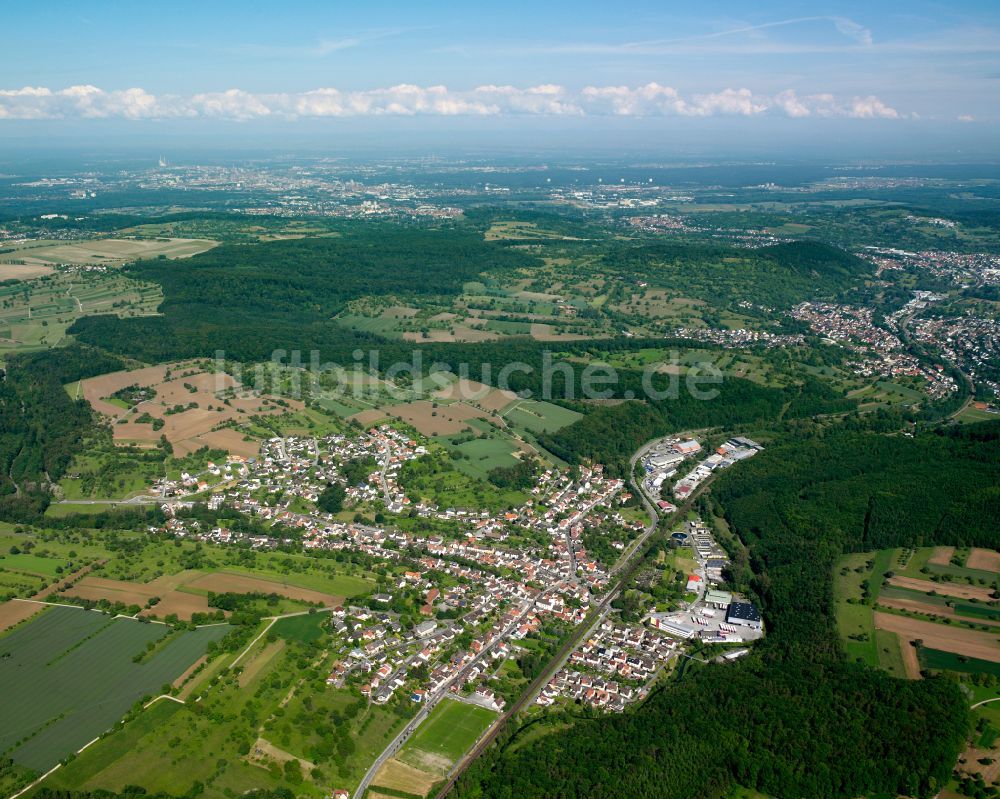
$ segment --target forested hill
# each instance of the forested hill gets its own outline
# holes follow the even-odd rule
[[[807,241],[789,242],[755,250],[747,250],[725,245],[691,241],[652,242],[641,245],[623,244],[613,247],[603,259],[609,271],[631,279],[639,278],[666,289],[681,289],[686,296],[697,298],[712,304],[722,303],[729,306],[742,301],[778,307],[788,307],[804,300],[836,299],[858,285],[859,281],[874,274],[872,265],[841,249],[821,242]]]
[[[15,521],[32,520],[45,509],[50,499],[46,483],[59,480],[80,445],[82,437],[90,429],[93,413],[85,399],[73,400],[64,388],[67,383],[123,368],[124,360],[91,347],[74,345],[57,350],[16,355],[8,358],[4,379],[0,381],[0,518]]]
[[[162,316],[126,319],[110,316],[84,317],[71,330],[80,340],[148,361],[210,355],[221,348],[243,360],[266,359],[277,348],[331,352],[371,344],[372,339],[349,332],[331,320],[352,299],[367,295],[410,297],[448,296],[460,293],[464,283],[486,272],[499,273],[540,263],[533,255],[495,243],[485,242],[477,232],[456,230],[436,231],[375,227],[338,236],[242,245],[225,245],[183,261],[144,260],[127,267],[128,275],[163,286]]]
[[[835,431],[770,447],[749,462],[721,476],[711,490],[734,528],[751,548],[761,567],[756,587],[768,618],[778,620],[778,639],[783,645],[836,648],[836,637],[829,628],[829,569],[810,579],[778,579],[800,554],[832,566],[832,559],[845,551],[862,551],[899,546],[950,545],[1000,547],[1000,425],[999,421],[941,429],[912,437]]]
[[[182,261],[144,260],[126,268],[130,276],[160,284],[164,294],[160,316],[122,319],[111,315],[83,317],[69,330],[82,341],[149,362],[195,357],[210,357],[220,348],[237,360],[266,360],[275,349],[318,350],[324,359],[341,359],[355,348],[388,347],[402,344],[344,328],[332,319],[350,300],[364,296],[394,296],[415,301],[457,295],[466,281],[479,279],[483,273],[499,275],[539,265],[542,261],[522,249],[484,240],[473,228],[434,230],[374,226],[329,237],[223,246]],[[631,286],[639,279],[719,308],[747,301],[784,309],[802,300],[833,298],[848,292],[871,272],[871,265],[839,249],[815,242],[795,242],[757,250],[703,242],[650,243],[629,241],[593,244],[602,252],[606,273]]]
[[[731,525],[749,547],[749,558],[737,580],[744,580],[763,606],[768,635],[748,658],[730,664],[705,666],[668,685],[634,712],[581,721],[570,718],[571,728],[532,740],[529,746],[490,749],[460,780],[457,796],[480,798],[628,796],[637,799],[719,798],[735,783],[778,797],[852,797],[882,793],[926,797],[936,794],[951,772],[967,732],[967,704],[955,685],[942,677],[906,682],[843,658],[833,620],[832,575],[835,558],[845,550],[891,545],[928,544],[1000,545],[995,519],[1000,511],[1000,422],[924,434],[912,438],[835,431],[775,446],[720,477],[712,491]]]

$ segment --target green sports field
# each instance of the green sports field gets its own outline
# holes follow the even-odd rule
[[[203,654],[209,641],[220,639],[231,628],[227,625],[207,627],[178,635],[139,665],[132,657],[146,650],[146,645],[169,634],[166,626],[121,618],[113,619],[101,613],[57,606],[0,640],[0,706],[4,723],[0,724],[0,756],[42,773],[114,725],[139,698],[159,694],[163,685],[172,682]]]
[[[426,753],[437,757],[446,758],[453,764],[466,752],[497,717],[495,712],[485,708],[444,698],[419,728],[401,752],[399,759],[420,767],[426,767],[428,761],[420,755]]]

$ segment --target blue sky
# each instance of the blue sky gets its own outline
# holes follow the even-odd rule
[[[31,121],[37,130],[54,131],[85,121],[114,120],[116,131],[142,127],[153,121],[264,124],[273,128],[368,117],[389,130],[415,117],[478,118],[483,127],[503,117],[558,119],[579,127],[581,118],[688,119],[711,127],[718,120],[769,119],[768,125],[842,128],[844,120],[925,130],[928,125],[990,129],[1000,126],[1000,3],[992,2],[724,2],[511,2],[484,4],[449,2],[232,2],[228,0],[158,3],[49,2],[8,4],[4,10],[5,45],[0,52],[0,135]]]

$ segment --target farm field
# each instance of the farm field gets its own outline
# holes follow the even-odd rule
[[[975,548],[971,552],[965,563],[967,568],[1000,573],[1000,551]]]
[[[252,570],[238,565],[226,565],[225,572],[236,575],[246,575],[284,585],[306,589],[324,594],[351,598],[368,592],[374,585],[374,581],[367,576],[337,572],[321,571],[323,563],[307,557],[299,556],[290,560],[291,566],[286,565],[287,555],[280,564],[278,557],[265,555],[260,560],[260,566]]]
[[[186,258],[210,249],[219,243],[207,239],[165,238],[145,239],[117,238],[74,241],[29,241],[13,247],[14,251],[0,254],[0,271],[8,264],[51,268],[64,265],[93,266],[118,266],[132,260],[163,256],[167,258]]]
[[[330,615],[318,612],[279,619],[271,628],[274,633],[280,637],[305,642],[313,642],[319,640],[324,635],[324,625],[328,624]]]
[[[950,597],[987,602],[991,599],[992,590],[988,588],[971,586],[942,581],[936,582],[901,576],[892,576],[888,581],[890,585],[927,593],[933,592]]]
[[[545,401],[529,400],[520,400],[506,407],[501,415],[515,431],[526,431],[532,434],[555,431],[576,421],[583,417],[580,413]]]
[[[233,548],[186,541],[180,542],[151,538],[141,535],[108,536],[95,532],[82,539],[63,541],[64,533],[47,533],[39,547],[65,558],[75,552],[80,560],[107,560],[95,576],[142,585],[155,583],[157,589],[163,591],[173,590],[205,574],[216,572],[243,575],[276,584],[279,590],[284,584],[331,595],[351,597],[368,592],[375,584],[369,573],[355,566],[345,565],[307,555],[275,552],[258,552],[248,561]],[[1,546],[22,545],[31,538],[23,535],[0,536]],[[108,537],[128,542],[125,549],[109,549]]]
[[[873,619],[873,607],[878,598],[884,574],[897,562],[898,550],[883,550],[875,553],[853,553],[843,557],[835,569],[834,592],[836,621],[845,650],[850,657],[861,660],[872,666],[879,666],[879,651]]]
[[[899,616],[894,614],[876,611],[874,617],[876,628],[899,634],[903,647],[909,641],[920,640],[926,646],[971,658],[1000,663],[1000,641],[995,633],[987,633]]]
[[[133,656],[146,650],[146,645],[168,635],[168,627],[125,619],[112,619],[100,613],[56,606],[0,640],[0,704],[4,709],[5,723],[0,731],[0,751],[20,765],[43,772],[114,724],[135,701],[173,681],[203,654],[209,641],[217,641],[230,629],[224,624],[181,633],[142,663],[133,663]]]
[[[301,401],[281,399],[244,390],[234,378],[226,373],[209,371],[194,363],[175,363],[107,374],[81,381],[78,390],[94,409],[111,420],[114,441],[154,446],[164,435],[171,444],[176,456],[182,457],[203,447],[221,449],[245,457],[256,456],[260,442],[242,432],[222,427],[232,423],[247,423],[253,415],[270,416],[305,410]],[[138,399],[123,404],[114,402],[115,395],[132,390]]]
[[[893,676],[901,678],[918,676],[907,670],[906,658],[898,636],[885,630],[875,630],[875,640],[878,652],[878,658],[879,666]]]
[[[16,559],[25,554],[44,563],[47,571],[62,567],[64,572],[49,578],[6,569],[0,557],[0,601],[14,597],[43,599],[57,591],[69,597],[87,592],[91,598],[137,605],[136,612],[153,596],[162,600],[149,610],[161,617],[175,611],[185,619],[197,610],[204,612],[207,593],[228,586],[282,596],[279,605],[291,611],[305,609],[304,601],[318,601],[328,606],[369,592],[375,585],[374,575],[360,566],[300,553],[258,551],[248,558],[235,548],[196,542],[147,537],[144,533],[106,532],[81,527],[72,531],[38,530],[32,533],[13,533],[0,527],[0,551],[21,550]],[[183,607],[170,608],[173,603],[197,603],[197,609],[187,604],[189,614],[182,613]],[[221,583],[212,583],[210,575],[217,575]]]
[[[36,603],[12,599],[5,602],[0,603],[0,633],[30,618],[44,609],[44,606]]]
[[[843,645],[848,655],[899,676],[919,677],[920,668],[927,668],[924,650],[941,650],[937,668],[946,668],[948,663],[964,662],[967,666],[956,670],[974,672],[975,659],[986,661],[1000,660],[1000,606],[989,596],[993,588],[977,584],[980,578],[968,576],[968,568],[955,566],[951,561],[955,553],[951,546],[911,550],[899,549],[850,554],[843,557],[835,570],[834,591],[836,617]],[[910,642],[919,639],[923,647],[914,648]]]
[[[67,562],[56,558],[44,557],[27,553],[0,555],[0,569],[18,572],[25,572],[50,578],[62,573]]]
[[[1000,677],[1000,662],[991,661],[973,658],[924,646],[918,650],[918,658],[922,667],[929,670],[946,670],[958,672],[980,673],[989,674]]]
[[[440,443],[451,452],[456,453],[461,457],[453,463],[456,468],[472,477],[485,480],[492,469],[517,465],[518,459],[513,455],[520,449],[515,442],[506,437],[497,435],[489,438],[478,438],[453,444],[446,438]]]
[[[578,314],[582,310],[600,310],[608,300],[603,279],[566,283],[557,279],[556,270],[536,274],[539,280],[520,278],[513,281],[488,278],[465,282],[461,295],[416,306],[396,304],[391,298],[365,297],[352,302],[346,311],[335,318],[338,324],[351,329],[414,342],[478,342],[502,340],[513,337],[531,338],[537,341],[575,341],[607,337],[614,334],[614,326],[604,317]],[[568,265],[571,259],[546,258],[547,265]],[[552,284],[548,287],[535,285],[540,282]]]
[[[272,579],[246,574],[189,570],[176,575],[163,575],[146,583],[106,578],[88,574],[71,586],[59,591],[57,596],[69,600],[105,601],[113,604],[120,603],[139,615],[162,619],[174,614],[181,620],[190,620],[194,614],[216,614],[216,610],[208,605],[208,593],[255,593],[265,595],[276,594],[294,602],[284,610],[299,610],[306,603],[320,604],[325,607],[338,606],[345,597],[295,585],[277,574]],[[355,583],[345,582],[345,586],[357,589],[368,585],[365,581]],[[283,608],[276,606],[273,612],[278,614]]]
[[[277,593],[288,598],[304,602],[319,603],[326,607],[339,605],[344,597],[291,585],[286,581],[267,580],[262,578],[222,572],[217,572],[198,576],[184,583],[182,587],[192,590],[219,593]]]
[[[473,419],[487,419],[487,413],[462,402],[444,403],[437,404],[427,400],[411,402],[388,406],[381,409],[384,414],[401,419],[411,425],[421,433],[428,436],[451,435],[470,430],[469,421]]]

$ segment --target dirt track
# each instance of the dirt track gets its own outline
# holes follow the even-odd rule
[[[425,797],[439,778],[435,775],[418,769],[394,758],[390,758],[378,773],[373,780],[373,785],[403,791]]]

